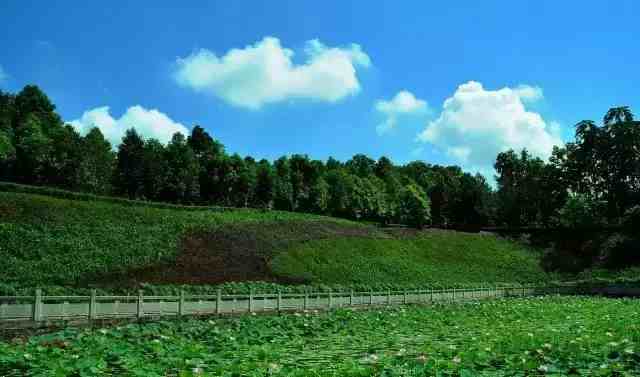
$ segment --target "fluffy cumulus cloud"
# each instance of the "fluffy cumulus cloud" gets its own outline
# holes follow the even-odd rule
[[[416,98],[410,91],[402,90],[395,95],[391,100],[377,100],[374,107],[376,111],[384,116],[384,121],[377,125],[376,129],[377,133],[381,135],[396,127],[399,117],[407,115],[423,114],[427,112],[428,107],[426,101]]]
[[[278,102],[294,98],[302,98],[328,102],[335,102],[360,91],[360,83],[357,76],[358,69],[370,66],[371,62],[369,56],[356,43],[345,47],[328,47],[316,39],[306,42],[304,52],[306,59],[301,65],[293,62],[294,51],[283,47],[278,38],[266,37],[260,41],[240,49],[232,49],[222,56],[218,56],[210,50],[202,49],[186,57],[177,59],[176,81],[181,85],[197,91],[210,93],[233,105],[253,109],[257,109],[266,104]]]
[[[126,112],[119,118],[115,118],[110,114],[110,110],[108,106],[100,107],[84,112],[80,118],[69,122],[69,123],[83,135],[89,132],[92,128],[97,127],[101,130],[105,137],[114,147],[120,144],[126,130],[134,127],[138,133],[145,138],[154,138],[163,143],[168,143],[175,132],[181,132],[186,136],[190,131],[182,124],[174,121],[163,113],[155,109],[146,109],[141,106],[137,105],[128,108]]]
[[[545,121],[541,115],[526,108],[526,104],[539,100],[544,96],[540,88],[523,85],[513,88],[506,87],[498,90],[487,90],[478,82],[471,81],[459,86],[454,94],[444,102],[442,111],[438,118],[428,123],[427,127],[418,135],[418,140],[438,147],[467,168],[490,173],[496,156],[500,152],[510,149],[518,150],[524,148],[536,155],[544,158],[549,156],[554,145],[562,145],[559,124]]]

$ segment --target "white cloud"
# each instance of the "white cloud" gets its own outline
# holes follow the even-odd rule
[[[210,50],[202,49],[184,58],[178,58],[175,79],[181,85],[200,92],[210,93],[233,105],[253,109],[257,109],[266,104],[278,102],[294,98],[302,98],[330,102],[335,102],[359,92],[360,85],[356,72],[359,67],[368,67],[371,63],[369,56],[356,43],[343,48],[326,46],[316,39],[306,42],[304,50],[306,61],[302,64],[294,64],[292,60],[294,54],[292,50],[281,46],[279,39],[272,37],[266,37],[260,41],[240,49],[233,49],[220,57]]]
[[[376,128],[377,134],[382,135],[395,127],[398,121],[399,116],[414,114],[423,114],[427,112],[428,108],[426,101],[417,98],[410,92],[405,90],[401,90],[390,100],[377,100],[374,107],[378,113],[384,115],[385,119],[382,123],[378,124]]]
[[[543,97],[541,88],[522,85],[513,89],[507,87],[497,90],[485,90],[480,82],[470,81],[459,86],[453,96],[445,100],[442,111],[438,118],[428,123],[427,127],[417,136],[419,141],[432,144],[440,148],[468,169],[474,169],[485,173],[491,171],[497,154],[508,149],[518,150],[525,148],[535,155],[544,158],[549,156],[554,145],[562,145],[559,123],[545,121],[540,114],[527,110],[525,104],[539,100]]]
[[[163,113],[155,109],[146,109],[141,106],[137,105],[128,108],[126,112],[119,118],[115,118],[111,116],[108,106],[98,107],[88,111],[84,112],[80,118],[69,122],[75,129],[83,135],[89,132],[92,128],[97,127],[101,130],[105,137],[114,147],[120,144],[126,130],[134,127],[138,133],[145,138],[154,138],[163,143],[168,143],[175,132],[181,132],[186,136],[189,132],[187,128],[182,124],[174,121]]]

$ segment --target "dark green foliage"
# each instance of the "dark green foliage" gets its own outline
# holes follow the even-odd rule
[[[593,199],[583,194],[576,194],[569,197],[562,208],[558,212],[558,223],[565,228],[591,230],[596,229],[600,226],[604,225],[602,216],[601,215],[603,208],[602,203],[595,202]]]
[[[135,129],[128,129],[118,148],[116,168],[114,175],[114,187],[117,193],[126,196],[131,199],[135,199],[141,196],[144,185],[144,141],[138,134]]]
[[[602,244],[601,248],[600,257],[605,267],[618,269],[636,265],[640,265],[640,237],[636,234],[635,236],[616,233],[611,236]]]
[[[627,233],[632,234],[638,232],[640,229],[640,205],[636,205],[625,212],[623,223],[624,228]]]
[[[429,200],[424,191],[418,185],[411,184],[404,188],[404,189],[400,195],[400,201],[399,205],[400,217],[404,223],[411,225],[417,228],[422,228],[430,221]]]
[[[92,193],[121,195],[132,199],[160,200],[175,203],[191,203],[227,206],[269,208],[322,214],[387,223],[407,223],[406,209],[400,203],[410,186],[424,191],[429,199],[430,220],[411,223],[478,230],[485,225],[530,226],[553,226],[568,198],[570,192],[583,195],[591,202],[604,204],[600,223],[619,224],[625,211],[640,203],[640,123],[635,121],[629,107],[616,107],[608,111],[601,126],[588,119],[576,125],[575,141],[555,148],[548,162],[532,156],[527,151],[499,153],[496,160],[497,192],[493,190],[484,177],[463,172],[459,166],[440,166],[417,161],[397,166],[384,156],[377,161],[358,153],[344,163],[330,157],[325,163],[301,154],[281,157],[272,163],[225,153],[223,145],[200,126],[195,126],[188,137],[177,136],[166,146],[154,140],[145,140],[133,129],[128,131],[114,156],[103,136],[96,130],[81,138],[70,126],[64,126],[51,101],[37,86],[29,85],[16,95],[0,92],[0,180],[36,184]]]
[[[153,139],[145,141],[143,155],[143,195],[145,199],[158,201],[167,199],[163,195],[168,194],[167,178],[168,180],[169,164],[166,155],[165,147],[158,140]]]
[[[343,164],[331,157],[325,163],[300,154],[278,158],[272,165],[266,160],[257,163],[252,157],[225,154],[224,146],[200,126],[195,126],[188,137],[176,134],[166,146],[155,140],[143,140],[134,127],[127,131],[115,154],[98,129],[93,129],[83,138],[70,126],[63,126],[54,105],[37,86],[27,86],[17,95],[0,93],[0,180],[43,185],[91,193],[123,196],[128,198],[181,203],[212,204],[226,206],[268,208],[322,214],[387,223],[402,222],[409,218],[400,202],[404,189],[411,184],[429,194],[436,225],[466,224],[474,223],[478,226],[487,224],[495,211],[488,207],[492,193],[482,178],[464,175],[459,167],[441,167],[417,161],[404,166],[396,166],[385,156],[377,161],[358,153]],[[430,221],[413,221],[414,225],[429,225]]]
[[[198,176],[200,169],[197,157],[193,150],[187,144],[184,135],[176,133],[164,151],[164,161],[166,161],[166,168],[164,184],[162,191],[162,199],[170,202],[185,203],[191,203],[196,202],[200,192]]]
[[[275,178],[273,170],[269,162],[263,159],[258,164],[256,170],[256,183],[253,198],[253,206],[259,208],[271,208],[275,194]]]

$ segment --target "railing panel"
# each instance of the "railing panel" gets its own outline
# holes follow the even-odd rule
[[[90,296],[44,296],[38,291],[35,296],[0,297],[0,321],[33,320],[44,321],[58,319],[84,318],[88,319],[134,317],[141,313],[141,318],[148,316],[178,316],[181,308],[184,315],[213,314],[217,313],[224,314],[273,311],[282,310],[313,310],[346,307],[411,304],[416,303],[437,303],[456,302],[496,298],[534,296],[552,294],[578,294],[574,286],[549,287],[527,286],[518,287],[497,287],[434,289],[399,291],[298,293],[280,293],[243,295],[239,294],[227,295],[218,294],[214,295],[146,296],[95,296],[95,293]],[[593,294],[612,294],[627,291],[640,295],[640,288],[628,287],[609,287],[589,290]],[[138,299],[141,305],[138,313]]]

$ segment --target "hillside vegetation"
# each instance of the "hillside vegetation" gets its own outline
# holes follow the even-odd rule
[[[89,200],[75,200],[30,193],[0,191],[0,256],[4,267],[0,279],[0,290],[6,293],[29,290],[35,287],[77,289],[96,287],[113,290],[139,287],[141,283],[150,283],[155,286],[210,285],[228,282],[260,281],[287,284],[363,285],[376,286],[395,284],[410,285],[540,281],[546,278],[532,252],[514,243],[493,236],[439,231],[388,230],[340,219],[306,214],[276,211],[240,210],[219,211],[203,209],[198,211],[176,208],[158,208],[139,202],[113,203],[94,197]]]

